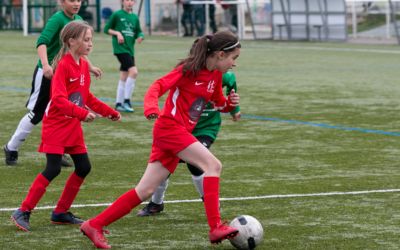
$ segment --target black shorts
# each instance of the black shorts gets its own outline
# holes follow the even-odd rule
[[[135,58],[129,54],[128,53],[125,53],[121,54],[115,54],[115,55],[120,63],[121,64],[120,69],[120,71],[128,71],[129,69],[130,68],[135,66]]]
[[[33,76],[31,92],[28,100],[26,106],[31,112],[31,123],[35,124],[39,123],[42,119],[45,111],[49,102],[50,98],[51,80],[44,77],[43,72],[41,68],[36,67]]]
[[[214,139],[209,136],[205,135],[201,135],[196,137],[200,143],[202,143],[205,147],[209,149],[213,143],[214,141]]]
[[[210,148],[214,141],[214,139],[209,136],[205,135],[199,135],[201,136],[197,136],[196,139],[203,145],[208,149]],[[180,159],[179,163],[184,163],[186,162]]]

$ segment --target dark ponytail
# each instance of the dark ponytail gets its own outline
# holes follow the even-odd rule
[[[214,52],[223,51],[227,53],[231,52],[237,48],[240,48],[241,46],[238,39],[232,32],[226,31],[216,32],[214,35],[205,35],[195,40],[190,50],[188,57],[180,62],[176,66],[183,65],[183,75],[190,74],[196,76],[199,72],[199,71],[206,67],[206,61],[207,57],[213,54]]]

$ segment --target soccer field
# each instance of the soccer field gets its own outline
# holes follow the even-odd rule
[[[248,214],[257,218],[264,226],[264,240],[258,249],[398,249],[400,245],[400,126],[399,111],[400,107],[399,46],[380,46],[337,43],[309,43],[258,41],[243,41],[241,53],[234,71],[237,77],[241,103],[242,119],[238,122],[231,121],[229,115],[223,116],[223,125],[218,138],[211,149],[224,165],[221,182],[221,212],[223,219],[230,220],[240,214]],[[152,123],[143,116],[143,96],[149,85],[157,78],[168,72],[178,61],[186,56],[193,39],[157,36],[148,36],[142,44],[136,46],[136,61],[139,73],[134,100],[135,114],[123,114],[122,122],[114,123],[101,119],[89,124],[83,124],[92,168],[71,210],[76,216],[89,218],[97,214],[118,197],[136,184],[144,171],[150,151]],[[54,225],[50,223],[50,214],[63,188],[66,178],[74,169],[67,168],[53,181],[31,217],[31,233],[19,232],[9,218],[13,210],[19,206],[35,176],[44,169],[45,157],[37,152],[41,129],[38,125],[21,148],[18,166],[9,167],[4,164],[4,155],[0,156],[0,249],[93,249],[91,242],[79,232],[79,227]],[[208,240],[208,229],[203,206],[192,183],[190,173],[182,163],[170,180],[164,212],[158,216],[147,218],[136,217],[137,207],[127,216],[108,227],[111,233],[107,236],[114,249],[233,249],[228,240],[217,246],[211,246]],[[0,119],[1,123],[0,144],[4,145],[9,139],[26,110],[24,105],[29,94],[32,74],[37,61],[35,46],[36,36],[23,37],[20,33],[2,32],[0,36]],[[120,66],[112,53],[110,36],[95,33],[94,50],[90,56],[93,64],[103,69],[105,75],[99,80],[93,80],[91,90],[96,96],[113,106]]]

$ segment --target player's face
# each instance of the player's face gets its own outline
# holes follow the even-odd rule
[[[122,5],[123,3],[123,9],[128,12],[131,12],[134,4],[135,4],[135,1],[133,0],[123,0]]]
[[[227,53],[222,51],[220,51],[218,55],[219,59],[217,62],[216,67],[216,69],[222,72],[222,73],[226,73],[229,70],[236,66],[236,61],[240,54],[240,48],[237,48],[231,52]]]
[[[82,2],[81,0],[62,0],[61,2],[63,7],[64,13],[68,16],[72,18],[72,16],[78,13],[80,9]]]
[[[78,55],[82,56],[86,56],[91,52],[93,45],[92,41],[93,37],[92,30],[90,29],[88,29],[79,39],[80,42],[77,43],[77,47],[76,51]]]

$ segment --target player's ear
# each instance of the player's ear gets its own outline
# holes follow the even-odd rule
[[[227,54],[223,51],[218,51],[217,54],[218,59],[220,60],[224,59],[224,58],[226,55]]]

